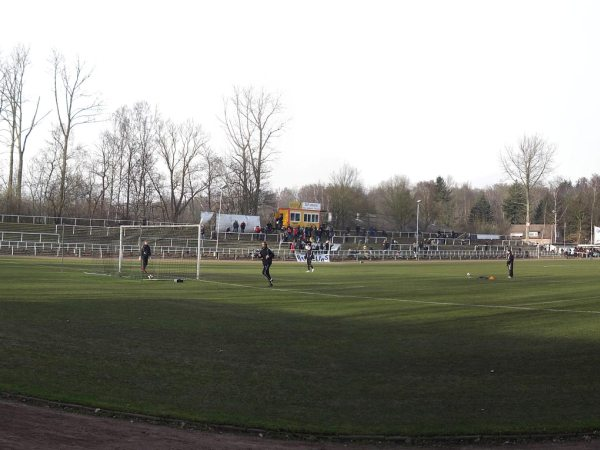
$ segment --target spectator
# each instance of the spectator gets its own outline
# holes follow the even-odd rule
[[[243,220],[240,225],[241,232],[244,233],[246,225],[246,224]]]
[[[237,233],[239,228],[239,224],[237,220],[234,220],[233,225],[233,230],[236,234]]]

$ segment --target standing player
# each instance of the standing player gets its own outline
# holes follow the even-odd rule
[[[513,278],[514,258],[514,256],[511,249],[508,249],[507,252],[506,263],[508,270],[508,278]]]
[[[312,261],[314,256],[311,241],[310,243],[310,240],[306,242],[305,247],[305,254],[307,266],[307,271],[305,272],[313,272],[314,270],[314,266],[313,268]]]
[[[148,263],[151,256],[151,249],[146,240],[145,240],[143,245],[141,249],[140,259],[141,263],[141,270],[144,274],[148,274],[147,270]],[[148,275],[148,278],[152,278],[152,275]]]
[[[269,282],[269,287],[273,287],[273,280],[270,274],[269,270],[273,259],[275,255],[270,248],[268,248],[266,241],[263,241],[261,251],[260,249],[259,255],[262,260],[263,266],[262,274],[266,277]]]

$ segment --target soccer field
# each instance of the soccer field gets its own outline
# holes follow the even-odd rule
[[[215,424],[321,434],[414,436],[575,432],[597,429],[600,425],[600,295],[598,279],[600,260],[517,260],[514,279],[507,279],[504,261],[315,264],[315,273],[306,273],[304,264],[275,262],[271,270],[275,286],[269,289],[258,262],[202,262],[199,279],[182,283],[91,275],[86,261],[0,257],[0,391],[108,409]]]

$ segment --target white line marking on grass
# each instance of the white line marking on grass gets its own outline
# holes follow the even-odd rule
[[[565,302],[578,301],[592,300],[596,300],[599,298],[595,296],[593,297],[587,297],[572,299],[566,299],[550,301],[546,301],[534,302],[523,304],[517,306],[532,306],[544,304],[548,304]]]
[[[576,268],[572,265],[545,265],[542,267],[547,268],[563,267]]]
[[[342,294],[328,293],[317,291],[309,291],[296,289],[272,287],[258,287],[254,285],[248,285],[210,280],[200,280],[201,282],[227,285],[237,287],[275,290],[285,292],[292,292],[301,294],[314,295],[337,298],[350,298],[358,300],[392,301],[404,303],[411,303],[427,305],[444,306],[453,306],[465,308],[502,309],[521,311],[544,312],[573,313],[600,315],[600,311],[547,308],[537,308],[526,306],[492,305],[478,304],[465,304],[453,302],[446,302],[426,301],[422,300],[364,296]]]

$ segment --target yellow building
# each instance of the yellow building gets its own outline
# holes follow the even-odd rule
[[[289,208],[279,208],[275,216],[276,220],[280,218],[282,219],[282,227],[286,229],[289,225],[293,228],[300,226],[305,228],[312,226],[316,228],[320,227],[322,222],[321,217],[322,217],[321,204],[317,203],[303,202],[295,201],[289,203]]]

